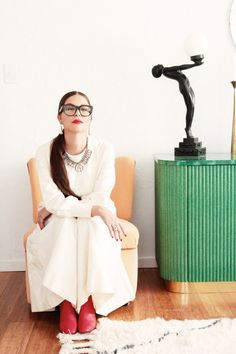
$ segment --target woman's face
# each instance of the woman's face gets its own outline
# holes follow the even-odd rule
[[[77,94],[70,97],[66,100],[64,104],[65,112],[63,110],[62,112],[58,114],[58,118],[59,122],[63,125],[64,129],[65,132],[80,133],[84,132],[85,134],[88,131],[91,121],[92,118],[87,106],[89,105],[89,104],[85,97],[82,96],[78,94]],[[75,113],[75,107],[73,106],[82,106],[81,108],[82,116],[78,108]],[[83,116],[85,113],[85,115],[90,114],[87,116]]]

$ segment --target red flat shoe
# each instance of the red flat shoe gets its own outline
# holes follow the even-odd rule
[[[60,331],[68,334],[72,334],[76,333],[77,329],[77,318],[76,313],[72,305],[69,301],[65,300],[60,304],[60,318],[59,327]]]
[[[78,332],[83,333],[85,333],[90,332],[96,328],[97,322],[96,317],[96,313],[93,304],[91,296],[89,296],[88,301],[84,304],[81,307],[79,315],[78,326]]]

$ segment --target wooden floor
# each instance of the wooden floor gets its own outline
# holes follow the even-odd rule
[[[59,348],[58,342],[56,338],[58,331],[58,320],[59,316],[58,312],[38,313],[31,313],[29,305],[26,302],[25,291],[24,272],[2,272],[0,275],[0,354],[58,354]],[[206,294],[179,294],[167,292],[164,287],[163,283],[158,274],[157,269],[140,269],[137,296],[135,301],[128,306],[123,307],[108,316],[110,319],[123,320],[138,320],[147,318],[160,317],[167,319],[203,319],[221,317],[236,317],[236,293]]]

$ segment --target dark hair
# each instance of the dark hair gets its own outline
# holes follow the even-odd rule
[[[77,195],[72,191],[70,187],[66,169],[63,158],[63,155],[65,151],[65,144],[64,133],[62,134],[58,134],[53,140],[51,145],[50,160],[51,176],[54,182],[60,190],[61,190],[65,197],[72,196],[76,197],[81,201],[81,197]],[[84,93],[76,91],[72,91],[65,94],[61,99],[59,103],[58,111],[58,115],[61,108],[69,97],[73,96],[77,94],[84,97],[90,105],[90,102],[88,98]]]

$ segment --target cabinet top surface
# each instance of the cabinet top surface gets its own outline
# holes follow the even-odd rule
[[[186,156],[188,157],[176,156],[176,157],[172,154],[155,154],[154,157],[155,162],[159,164],[174,165],[236,165],[236,155],[232,155],[231,153],[208,153],[210,154],[206,154],[206,156],[202,157]]]

